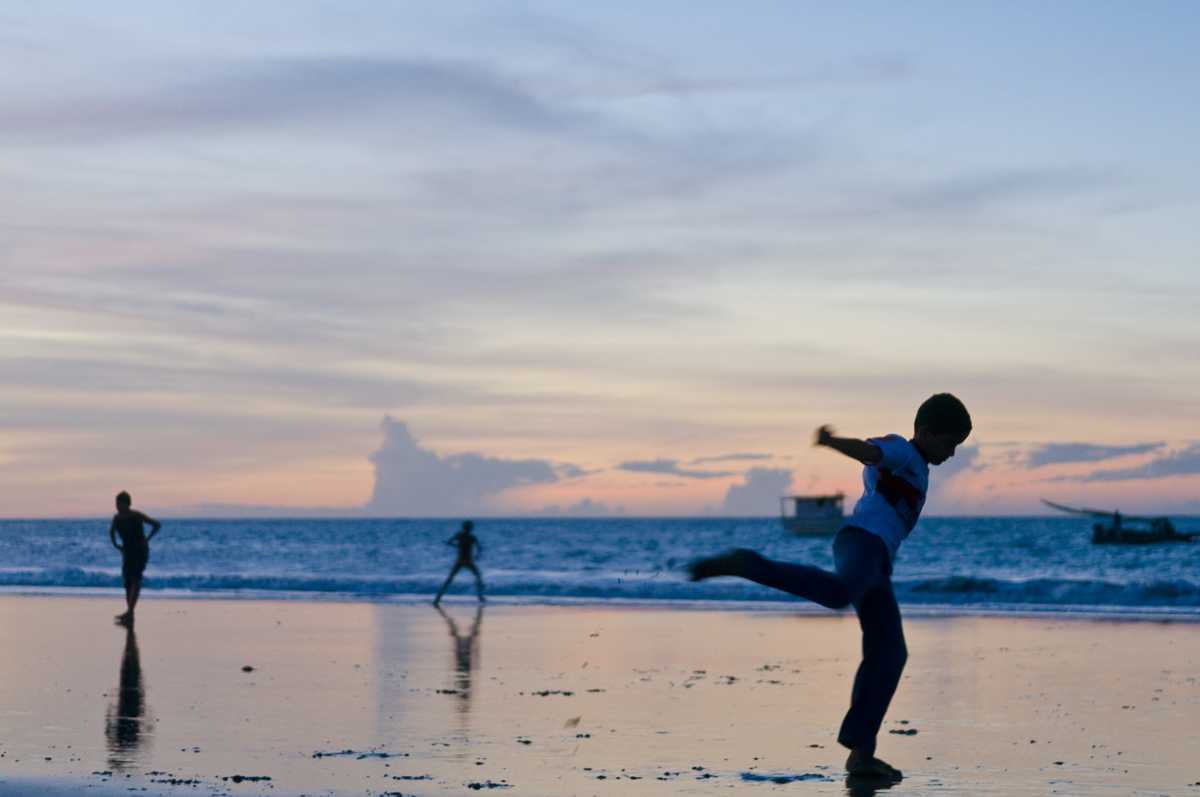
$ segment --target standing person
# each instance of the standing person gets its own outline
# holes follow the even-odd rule
[[[149,559],[149,541],[161,530],[161,524],[156,520],[131,507],[131,496],[123,490],[115,498],[117,512],[114,516],[110,528],[110,538],[114,547],[121,551],[123,559],[122,573],[128,610],[115,618],[118,623],[132,625],[134,620],[134,612],[141,590],[144,570]],[[153,528],[148,536],[143,532],[146,524]],[[118,544],[118,534],[122,540]]]
[[[864,491],[847,523],[833,539],[834,573],[811,566],[768,560],[752,550],[736,549],[721,555],[692,562],[688,567],[692,581],[721,576],[741,577],[839,610],[853,604],[861,625],[863,657],[854,681],[850,707],[838,733],[838,742],[851,751],[845,765],[849,775],[900,780],[901,772],[875,756],[877,735],[907,658],[899,608],[891,584],[892,562],[901,543],[914,528],[928,492],[929,465],[939,465],[949,459],[971,431],[971,419],[963,403],[951,394],[941,393],[926,400],[916,412],[913,437],[907,440],[895,434],[865,440],[837,437],[829,426],[821,426],[815,434],[815,445],[828,447],[864,464]]]
[[[460,569],[469,569],[474,575],[478,600],[484,603],[483,586],[480,572],[474,560],[476,554],[481,554],[482,547],[478,539],[473,533],[473,522],[468,520],[463,523],[460,531],[446,541],[446,545],[457,546],[457,558],[433,602],[435,606],[439,605],[441,598]]]

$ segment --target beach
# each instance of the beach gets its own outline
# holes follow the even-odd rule
[[[105,597],[7,595],[0,599],[4,661],[0,673],[0,794],[110,794],[433,795],[487,792],[536,795],[783,793],[826,794],[873,793],[843,778],[844,753],[833,740],[857,661],[858,630],[853,616],[647,607],[477,605],[459,599],[440,612],[427,605],[336,602],[146,599],[133,635],[110,623],[120,601]],[[1036,616],[923,616],[906,621],[910,661],[881,736],[879,753],[906,772],[896,794],[1200,794],[1192,737],[1200,707],[1200,624]]]

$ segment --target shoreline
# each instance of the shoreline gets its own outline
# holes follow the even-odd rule
[[[1143,607],[1023,603],[963,604],[909,603],[900,602],[903,618],[962,618],[977,617],[1145,622],[1200,623],[1200,607],[1147,606]],[[802,600],[742,600],[553,596],[488,594],[488,606],[649,610],[700,612],[791,614],[806,616],[834,616],[853,613],[850,609],[835,612]],[[144,588],[139,601],[201,601],[262,602],[398,606],[425,606],[431,603],[433,595],[424,593],[398,594],[252,590],[207,592]],[[114,587],[35,587],[2,585],[0,597],[79,598],[89,600],[123,600],[123,589]],[[474,606],[477,600],[473,596],[452,594],[442,600],[445,606]]]

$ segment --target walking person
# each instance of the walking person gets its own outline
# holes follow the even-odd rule
[[[480,572],[474,558],[482,552],[482,547],[478,539],[473,533],[473,522],[468,520],[463,523],[460,531],[446,541],[446,544],[457,548],[457,557],[445,581],[438,592],[433,602],[435,606],[439,605],[443,595],[457,574],[462,569],[468,569],[473,573],[478,600],[483,603],[486,599],[483,594],[483,584]]]

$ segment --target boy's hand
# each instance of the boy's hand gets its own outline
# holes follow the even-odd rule
[[[822,425],[817,430],[814,437],[814,446],[828,446],[834,437],[833,429],[828,425]]]

